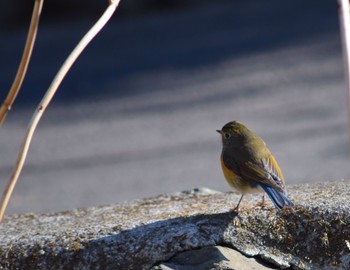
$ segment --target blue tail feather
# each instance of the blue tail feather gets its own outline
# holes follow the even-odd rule
[[[276,207],[276,208],[281,209],[286,206],[292,206],[294,205],[286,195],[282,192],[277,191],[273,188],[269,186],[261,184],[261,186],[267,194],[272,201]]]

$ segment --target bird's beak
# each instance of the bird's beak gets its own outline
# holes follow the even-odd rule
[[[222,134],[222,131],[220,130],[215,130],[219,133]]]

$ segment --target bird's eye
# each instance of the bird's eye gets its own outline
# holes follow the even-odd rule
[[[224,137],[227,139],[229,139],[231,135],[228,133],[224,133]]]

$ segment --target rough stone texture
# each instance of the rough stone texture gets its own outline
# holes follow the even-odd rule
[[[220,245],[233,248],[248,256],[262,260],[281,268],[304,269],[349,269],[350,261],[350,229],[349,204],[350,192],[348,188],[350,181],[343,181],[297,186],[289,189],[290,196],[297,206],[293,209],[276,210],[271,206],[264,208],[254,207],[260,200],[260,196],[247,195],[243,202],[243,209],[238,215],[230,211],[238,201],[239,195],[228,193],[218,193],[202,190],[166,195],[115,205],[96,207],[42,215],[30,214],[8,216],[0,225],[0,268],[5,269],[146,269],[170,259],[175,255],[187,250],[197,249],[202,247]]]
[[[233,249],[227,247],[219,246],[213,246],[209,247],[205,247],[198,250],[194,250],[186,251],[177,255],[168,262],[167,263],[163,263],[158,266],[153,267],[151,270],[196,270],[200,269],[223,270],[229,269],[240,270],[261,270],[276,269],[267,266],[258,261],[254,258],[249,258],[243,255],[239,252]]]

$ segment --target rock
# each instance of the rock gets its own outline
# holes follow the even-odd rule
[[[208,269],[227,270],[231,269],[238,270],[260,270],[277,269],[269,267],[253,258],[249,258],[243,255],[239,252],[233,249],[227,247],[219,246],[213,246],[209,247],[205,247],[198,250],[194,250],[186,251],[177,255],[167,262],[154,267],[150,270],[189,270]]]
[[[266,262],[271,267],[301,269],[349,269],[350,261],[350,225],[349,206],[350,192],[348,188],[350,181],[340,181],[289,187],[289,195],[296,205],[293,209],[287,208],[279,212],[271,205],[263,209],[255,206],[261,199],[260,195],[244,197],[243,208],[238,215],[230,210],[234,208],[240,196],[232,193],[209,192],[202,189],[191,192],[185,192],[144,199],[122,204],[78,209],[59,213],[14,215],[5,217],[0,226],[0,268],[5,269],[149,269],[154,266],[165,266],[174,264],[173,257],[185,251],[198,250],[204,247],[225,246],[233,249],[259,262]],[[223,251],[217,248],[214,255]]]
[[[220,194],[221,192],[210,189],[208,188],[202,187],[200,188],[195,188],[188,190],[181,191],[180,193],[173,193],[172,195],[205,195],[216,194]]]

